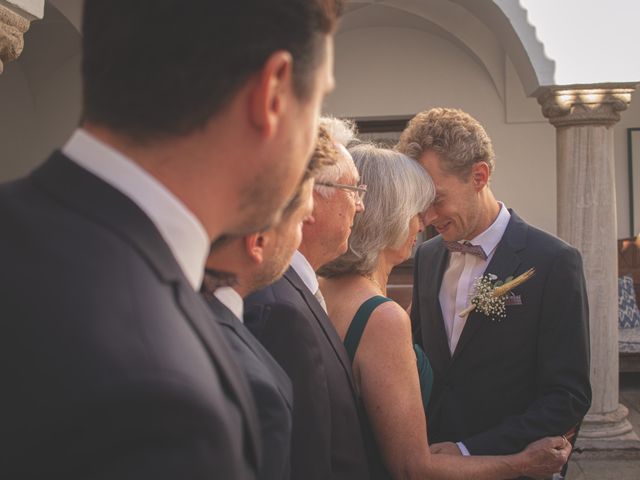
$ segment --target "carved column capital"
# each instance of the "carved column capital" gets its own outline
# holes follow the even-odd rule
[[[608,87],[599,86],[591,87],[587,86],[569,87],[550,87],[542,89],[537,98],[542,108],[543,115],[556,127],[590,125],[599,125],[610,126],[620,121],[620,112],[626,109],[631,99],[631,95],[635,89],[635,84],[624,84]]]
[[[3,5],[0,5],[0,73],[2,73],[4,67],[4,63],[17,59],[23,50],[24,44],[24,40],[23,36],[30,26],[30,20],[24,17]]]

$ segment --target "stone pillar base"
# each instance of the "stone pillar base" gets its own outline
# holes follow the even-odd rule
[[[579,436],[576,442],[574,456],[578,458],[640,458],[640,439],[627,419],[628,413],[628,408],[620,404],[615,411],[603,414],[599,413],[587,414],[582,425]]]

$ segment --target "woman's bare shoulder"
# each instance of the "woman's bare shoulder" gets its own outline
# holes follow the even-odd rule
[[[376,343],[381,342],[387,344],[399,342],[405,343],[411,336],[411,325],[410,318],[404,309],[397,303],[393,301],[389,301],[378,306],[372,313],[369,319],[365,333],[368,337],[368,341]]]

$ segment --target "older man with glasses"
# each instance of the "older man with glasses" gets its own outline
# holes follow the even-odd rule
[[[364,210],[362,199],[367,187],[359,184],[359,176],[352,159],[345,147],[354,136],[350,125],[335,119],[322,118],[321,123],[330,133],[335,143],[336,164],[319,170],[314,189],[314,209],[311,217],[304,225],[302,242],[283,278],[274,284],[245,298],[245,323],[292,379],[294,395],[292,446],[291,455],[291,478],[302,478],[310,480],[369,479],[368,457],[360,422],[361,404],[354,386],[349,359],[340,339],[326,313],[315,270],[346,252],[355,214]]]

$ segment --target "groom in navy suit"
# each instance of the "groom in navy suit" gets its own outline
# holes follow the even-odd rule
[[[418,161],[430,173],[436,188],[436,199],[425,215],[425,222],[435,227],[439,235],[420,246],[415,254],[415,273],[411,316],[415,341],[423,346],[433,366],[435,382],[427,414],[432,451],[468,455],[511,454],[523,449],[528,443],[545,436],[566,434],[578,426],[590,406],[588,305],[580,252],[565,242],[528,224],[494,197],[488,184],[495,162],[491,141],[480,124],[466,113],[453,109],[435,108],[417,115],[402,134],[397,149]],[[517,276],[534,267],[535,275],[510,293],[506,299],[504,318],[477,310],[462,316],[474,293],[474,281],[485,274],[498,281]]]

